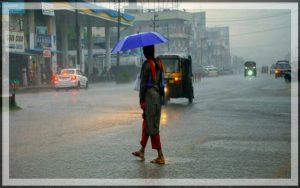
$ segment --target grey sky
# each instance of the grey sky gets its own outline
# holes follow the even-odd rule
[[[291,27],[290,10],[261,10],[245,9],[243,10],[206,10],[207,27],[220,26],[229,26],[230,30],[230,46],[232,55],[235,55],[243,57],[247,60],[253,60],[262,65],[271,64],[275,62],[279,59],[285,59],[286,55],[290,53],[291,43]]]
[[[290,52],[294,58],[297,46],[297,43],[290,43],[297,40],[297,33],[293,30],[294,34],[291,36],[291,26],[298,28],[298,19],[291,21],[291,14],[295,18],[298,11],[297,4],[287,3],[196,3],[189,2],[187,3],[178,3],[178,7],[181,11],[184,9],[189,12],[194,12],[205,11],[206,15],[207,27],[220,26],[229,26],[230,34],[230,40],[231,54],[245,58],[245,60],[254,60],[260,65],[269,65],[280,59],[285,59]],[[157,3],[146,3],[142,4],[138,3],[138,5],[142,5],[144,9],[151,8],[163,8],[173,7],[177,4]],[[134,5],[130,4],[130,7],[136,8]],[[110,5],[111,8],[116,5]]]

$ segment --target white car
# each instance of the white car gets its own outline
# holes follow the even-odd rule
[[[210,77],[214,76],[218,76],[218,72],[217,68],[211,65],[209,66],[204,67],[204,68],[206,75],[206,76]]]
[[[217,68],[211,67],[210,69],[209,67],[207,71],[209,72],[207,73],[209,77],[212,76],[210,77],[214,76],[218,76],[218,72]]]
[[[63,88],[74,87],[78,89],[81,87],[88,88],[88,80],[86,76],[84,76],[82,72],[78,69],[74,68],[69,68],[71,69],[62,69],[59,74],[54,77],[54,85],[56,89],[61,88]]]

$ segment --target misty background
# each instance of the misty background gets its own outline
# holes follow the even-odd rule
[[[260,65],[270,65],[278,60],[285,59],[290,60],[291,50],[291,10],[260,10],[262,9],[254,10],[250,9],[248,10],[205,10],[206,14],[206,21],[207,27],[218,26],[229,26],[230,35],[230,42],[231,54],[242,57],[246,60],[251,60],[255,61]]]
[[[278,9],[279,4],[271,4],[268,6],[263,6],[259,3],[255,3],[252,5],[258,8],[256,9],[236,9],[228,9],[229,3],[214,3],[219,6],[213,9],[213,4],[205,3],[184,3],[172,4],[157,2],[145,2],[143,3],[138,3],[137,6],[131,3],[126,3],[121,7],[125,6],[134,8],[153,9],[163,9],[167,7],[177,6],[178,10],[183,10],[189,12],[206,12],[206,27],[225,26],[229,26],[229,36],[231,57],[236,56],[243,58],[245,61],[250,60],[257,62],[258,66],[269,65],[269,66],[279,60],[285,59],[291,61],[291,54],[297,49],[291,49],[291,15],[296,12],[289,9]],[[114,4],[107,4],[106,7],[114,8]],[[242,5],[242,3],[232,3],[235,5]],[[271,9],[273,5],[275,9]],[[205,7],[211,7],[208,9]]]

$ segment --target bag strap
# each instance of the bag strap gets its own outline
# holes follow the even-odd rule
[[[152,80],[155,81],[156,77],[155,62],[152,60],[147,60],[148,65],[149,63],[151,74]]]

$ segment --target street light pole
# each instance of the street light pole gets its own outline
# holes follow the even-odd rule
[[[156,23],[158,20],[157,21],[158,14],[154,13],[153,18],[152,26],[151,24],[150,27],[153,27],[153,31],[155,32],[156,27],[159,27],[159,25],[156,25]]]
[[[156,19],[158,16],[158,14],[154,13],[154,25],[153,23],[154,27],[154,31],[155,33],[156,23],[157,19]]]
[[[77,66],[79,63],[79,69],[81,70],[82,65],[81,64],[80,49],[81,51],[81,41],[80,43],[81,38],[79,29],[78,16],[77,1],[76,2],[75,18],[75,30],[77,38],[76,37],[77,45],[76,51],[77,53]]]
[[[120,0],[118,0],[118,20],[117,29],[118,27],[117,34],[117,41],[121,40],[120,39],[120,24],[121,20],[120,13]],[[120,55],[118,50],[117,55],[117,70],[119,67],[120,59]]]
[[[169,37],[169,24],[167,24],[167,34],[168,40],[170,40]],[[168,52],[170,52],[170,42],[166,43],[168,44]]]

